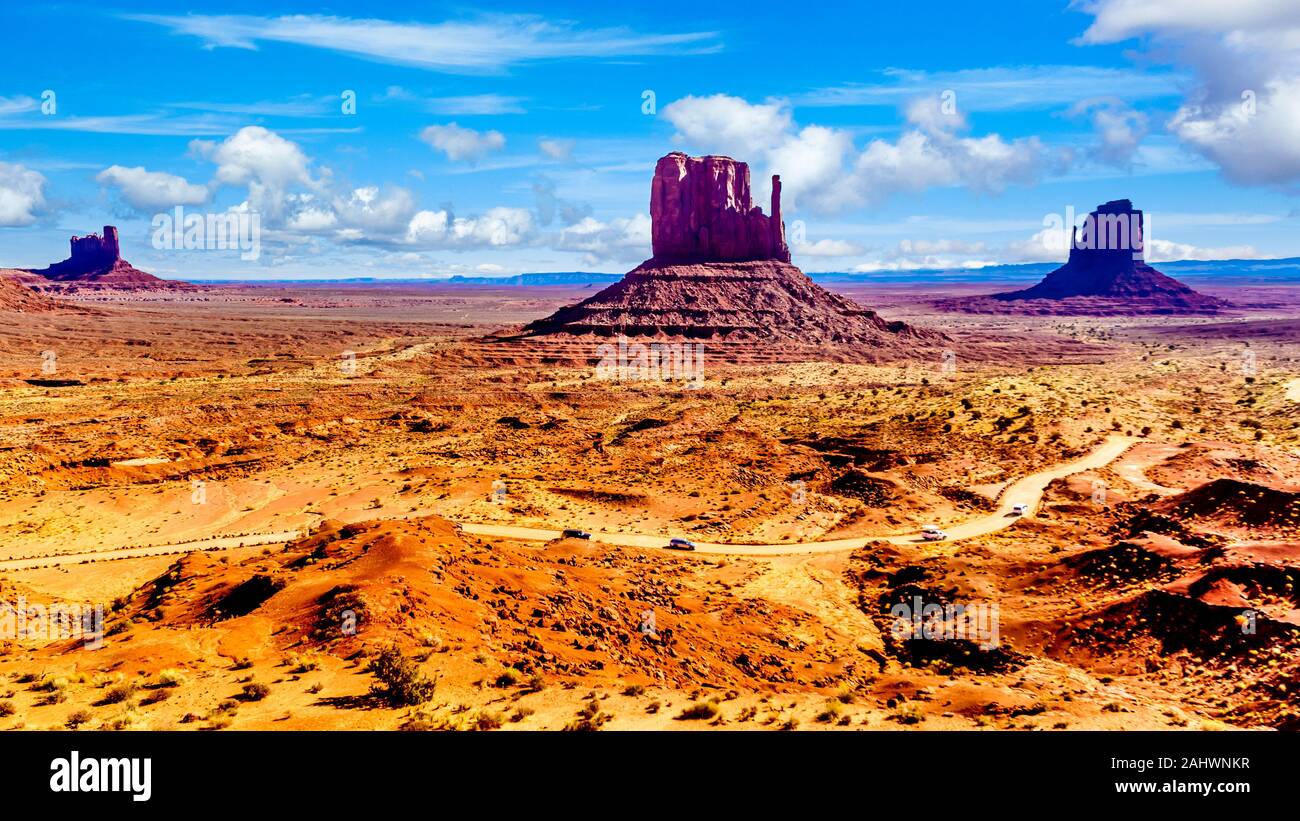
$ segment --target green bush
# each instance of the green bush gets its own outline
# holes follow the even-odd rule
[[[394,644],[379,653],[371,662],[369,668],[378,681],[371,689],[372,694],[383,698],[395,706],[416,706],[431,700],[437,684],[420,673],[418,665],[414,660],[403,655],[398,646]]]

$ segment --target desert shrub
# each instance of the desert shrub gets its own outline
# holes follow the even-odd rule
[[[576,714],[577,718],[564,727],[564,731],[598,731],[602,725],[611,719],[611,715],[600,711],[598,703],[593,700],[586,705]]]
[[[320,661],[316,653],[306,654],[292,653],[285,657],[284,663],[291,668],[292,672],[299,674],[318,670],[320,666]]]
[[[821,723],[830,723],[837,720],[840,716],[840,707],[838,703],[834,701],[829,701],[826,706],[814,719]]]
[[[510,717],[510,721],[514,723],[520,722],[532,715],[535,711],[529,707],[521,706],[516,708]]]
[[[251,682],[244,685],[241,696],[244,700],[251,701],[258,701],[264,699],[270,692],[270,688],[268,684],[257,682]]]
[[[88,722],[92,717],[90,712],[85,709],[81,709],[75,711],[69,715],[64,725],[70,729],[74,729]]]
[[[492,683],[494,687],[503,689],[515,686],[519,683],[519,676],[518,671],[512,668],[506,668],[494,679]]]
[[[677,720],[707,720],[715,718],[718,713],[718,708],[714,703],[706,701],[699,701],[688,706],[677,716]]]
[[[379,653],[370,663],[369,669],[378,680],[371,690],[373,694],[383,698],[395,706],[415,706],[429,701],[434,695],[436,683],[421,674],[415,661],[403,655],[398,645],[394,644]]]
[[[0,701],[0,717],[6,717],[14,715],[16,711],[14,704],[10,701]]]
[[[158,687],[177,687],[183,685],[186,681],[184,673],[178,669],[168,668],[159,672],[158,677]]]
[[[108,689],[101,700],[101,703],[108,704],[113,704],[125,702],[134,696],[138,689],[138,685],[133,682],[124,682],[113,686]]]

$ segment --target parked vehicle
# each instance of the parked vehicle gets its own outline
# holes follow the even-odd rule
[[[927,525],[922,530],[922,538],[927,541],[937,541],[947,539],[947,534],[936,526],[932,525]]]
[[[562,533],[562,538],[567,538],[590,539],[591,535],[590,533],[576,529],[565,529]]]
[[[671,549],[692,551],[696,549],[696,545],[691,541],[681,538],[673,537],[669,542],[666,548]]]

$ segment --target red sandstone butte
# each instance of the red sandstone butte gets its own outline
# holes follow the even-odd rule
[[[762,260],[791,262],[780,211],[781,184],[779,176],[772,177],[771,216],[766,216],[752,202],[749,164],[723,156],[690,157],[680,152],[672,152],[657,162],[651,189],[652,247],[654,260],[664,264],[687,264],[699,262],[736,262]]]
[[[791,346],[846,345],[847,349],[909,353],[944,338],[942,334],[882,319],[877,314],[821,287],[791,263],[780,215],[780,180],[773,176],[772,216],[752,204],[748,165],[730,158],[714,156],[695,158],[675,151],[658,160],[651,188],[653,257],[598,294],[526,326],[522,336],[572,335],[665,337],[726,340],[772,340]]]
[[[69,258],[45,268],[31,271],[48,282],[86,287],[115,289],[192,288],[190,284],[161,279],[136,268],[121,257],[120,243],[117,227],[105,225],[103,235],[73,236],[70,241],[71,253]]]
[[[936,307],[975,313],[1009,313],[1105,315],[1184,314],[1215,314],[1230,306],[1223,300],[1200,293],[1145,263],[1145,223],[1143,211],[1134,209],[1129,199],[1106,202],[1089,214],[1081,230],[1076,226],[1072,231],[1070,251],[1067,263],[1046,275],[1042,281],[1028,289],[963,300],[943,300],[935,303]]]

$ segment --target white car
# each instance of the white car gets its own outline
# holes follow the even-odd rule
[[[1020,516],[1026,515],[1029,509],[1029,505],[1024,503],[1018,503],[1013,506],[1012,511],[1013,515]]]
[[[921,534],[923,539],[927,541],[937,541],[947,539],[947,534],[936,526],[928,525],[923,528]]]

